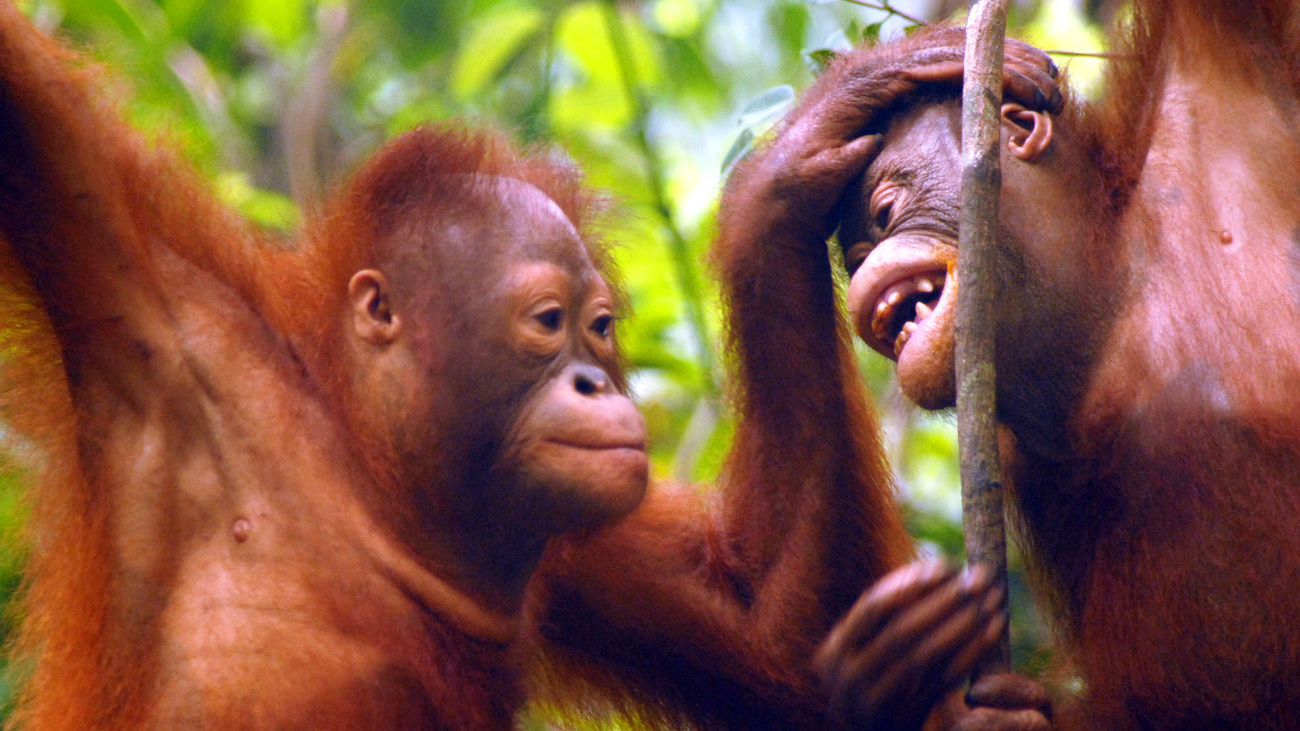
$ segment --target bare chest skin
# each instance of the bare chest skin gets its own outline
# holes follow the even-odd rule
[[[1300,309],[1296,269],[1300,230],[1300,132],[1292,92],[1278,93],[1268,85],[1267,69],[1171,51],[1169,74],[1158,90],[1150,150],[1117,233],[1127,256],[1119,313],[1074,423],[1084,466],[1034,474],[1042,490],[1067,488],[1054,509],[1068,515],[1071,489],[1086,497],[1089,512],[1074,517],[1091,525],[1096,541],[1059,541],[1066,560],[1067,589],[1078,607],[1076,635],[1105,727],[1144,718],[1225,718],[1249,728],[1291,717],[1264,703],[1257,679],[1282,677],[1300,656],[1294,642],[1277,634],[1300,610],[1295,598],[1297,537],[1279,516],[1295,514],[1300,476],[1300,437],[1293,425],[1300,394]],[[1230,668],[1211,683],[1202,670]]]
[[[437,717],[448,683],[441,670],[458,665],[483,678],[460,689],[451,707],[470,709],[471,727],[493,728],[509,719],[516,694],[508,641],[468,638],[421,593],[440,582],[397,548],[355,489],[367,479],[335,425],[337,421],[282,341],[274,337],[250,309],[215,282],[203,282],[211,295],[169,303],[162,318],[138,318],[138,348],[122,349],[112,382],[88,370],[83,384],[85,429],[104,449],[91,459],[97,479],[116,490],[110,517],[115,557],[112,611],[135,640],[152,646],[161,667],[149,717],[154,727],[233,728],[421,728],[461,722]],[[178,258],[165,263],[197,281],[205,278]],[[133,389],[117,374],[136,373],[147,389]]]
[[[1272,93],[1261,69],[1246,77],[1213,69],[1215,60],[1178,55],[1160,93],[1150,151],[1118,236],[1132,242],[1123,306],[1088,395],[1081,416],[1082,430],[1113,416],[1121,403],[1139,410],[1159,397],[1170,384],[1200,393],[1194,397],[1208,412],[1261,414],[1291,412],[1300,379],[1300,348],[1294,336],[1300,326],[1300,136],[1293,99]],[[1207,306],[1189,307],[1188,302],[1206,302]],[[1241,113],[1224,115],[1225,106]]]

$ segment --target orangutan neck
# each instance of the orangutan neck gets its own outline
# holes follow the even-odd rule
[[[520,609],[504,610],[491,607],[488,603],[457,586],[452,581],[440,576],[386,534],[373,528],[360,528],[353,533],[359,538],[363,552],[371,559],[379,572],[405,593],[413,597],[427,610],[468,636],[487,642],[509,645],[517,637],[520,623]]]

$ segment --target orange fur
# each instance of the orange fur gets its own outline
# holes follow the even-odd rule
[[[1152,0],[1136,3],[1134,25],[1117,41],[1102,100],[1069,113],[1062,121],[1085,138],[1085,155],[1104,178],[1103,186],[1080,194],[1099,199],[1096,229],[1079,237],[1119,276],[1103,298],[1109,311],[1089,313],[1099,345],[1067,354],[1089,370],[1085,391],[1069,410],[1071,451],[1065,456],[1022,453],[1015,459],[1016,494],[1024,532],[1083,670],[1092,728],[1295,728],[1300,722],[1300,607],[1298,602],[1300,535],[1287,517],[1300,510],[1299,350],[1292,335],[1300,314],[1293,278],[1300,200],[1295,191],[1300,139],[1294,127],[1300,105],[1300,7],[1292,0],[1221,3],[1210,0]]]
[[[6,244],[0,264],[5,320],[4,419],[41,446],[43,468],[31,489],[33,542],[19,655],[34,667],[16,721],[27,729],[135,728],[152,722],[373,727],[505,728],[521,700],[517,674],[533,667],[531,694],[582,713],[591,692],[642,705],[644,718],[683,720],[715,728],[808,728],[824,724],[823,701],[807,663],[815,646],[866,585],[910,556],[878,438],[832,298],[829,267],[773,259],[757,266],[724,246],[721,264],[730,294],[741,420],[721,499],[704,499],[691,488],[653,487],[643,507],[616,523],[555,541],[528,596],[524,644],[500,643],[465,630],[493,612],[456,591],[407,554],[417,507],[397,463],[398,453],[353,389],[342,331],[351,273],[412,254],[386,248],[390,232],[414,222],[458,221],[462,176],[510,177],[541,189],[583,234],[590,234],[601,207],[569,164],[512,146],[502,136],[450,126],[420,130],[393,142],[368,163],[293,250],[273,245],[216,200],[176,155],[150,145],[121,121],[98,72],[31,28],[10,3],[0,3],[0,211]],[[258,574],[203,574],[184,592],[196,546],[231,550],[228,502],[259,531],[291,536],[286,561],[265,564],[289,579],[258,584]],[[758,291],[775,284],[789,296],[790,328],[761,327]],[[269,593],[270,613],[209,591],[224,582]],[[214,613],[213,626],[167,623],[188,601]],[[159,411],[192,419],[179,431],[150,432]],[[266,517],[245,507],[249,495],[257,506],[288,498],[293,509]],[[593,261],[608,274],[610,258],[593,235],[582,236]],[[188,466],[212,452],[246,472]],[[287,634],[274,618],[279,612],[302,620]],[[824,347],[802,344],[809,330],[827,334]],[[170,449],[141,476],[133,466]],[[443,486],[468,495],[480,484]]]

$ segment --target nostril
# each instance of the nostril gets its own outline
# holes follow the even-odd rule
[[[580,394],[588,396],[600,394],[608,389],[608,378],[602,370],[592,367],[580,367],[575,369],[574,380],[574,388]]]

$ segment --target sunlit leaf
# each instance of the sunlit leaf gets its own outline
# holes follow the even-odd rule
[[[534,37],[544,22],[544,15],[540,9],[524,6],[511,5],[502,7],[474,22],[469,35],[460,46],[452,74],[452,88],[457,97],[464,99],[474,96],[487,84],[495,79],[502,68],[519,50],[524,44]]]
[[[256,0],[244,4],[247,22],[253,27],[265,33],[267,37],[283,47],[295,40],[302,32],[307,25],[308,13],[305,0]]]
[[[883,25],[883,21],[866,25],[857,37],[863,43],[869,45],[873,45],[879,41],[880,37],[880,33]]]
[[[657,0],[652,9],[651,16],[660,30],[667,35],[679,38],[688,37],[699,29],[702,19],[702,13],[698,0]]]
[[[823,48],[805,52],[804,58],[809,68],[814,74],[819,75],[824,72],[835,60],[839,56],[838,52],[828,49]]]
[[[557,26],[557,38],[561,47],[580,67],[585,74],[595,79],[621,82],[622,73],[610,38],[606,2],[579,2],[566,9]],[[641,84],[651,85],[657,82],[660,72],[651,36],[637,15],[620,11],[620,17],[633,67],[633,73]]]
[[[839,29],[832,33],[823,44],[823,47],[839,52],[849,50],[854,47],[854,43],[844,29]]]
[[[767,22],[771,30],[778,40],[781,53],[788,58],[796,58],[807,45],[807,32],[812,23],[812,11],[805,3],[780,3],[773,6],[768,14]]]
[[[691,479],[701,483],[712,483],[716,482],[724,467],[734,435],[735,427],[735,422],[731,415],[724,413],[712,433],[705,447],[701,452],[697,460]]]
[[[781,85],[765,91],[749,103],[742,112],[739,122],[741,126],[749,127],[772,119],[788,108],[795,98],[796,94],[794,88],[789,85]]]
[[[88,27],[95,27],[107,21],[141,49],[156,55],[157,51],[149,42],[151,34],[145,26],[151,24],[131,7],[115,0],[83,0],[83,2],[71,3],[65,8],[67,13],[65,21]]]
[[[724,177],[728,174],[734,165],[748,153],[752,147],[755,139],[755,135],[751,128],[745,128],[739,134],[724,158],[721,169]]]
[[[720,75],[704,54],[700,44],[689,39],[673,38],[662,38],[659,47],[663,57],[664,71],[664,82],[656,94],[664,94],[669,98],[676,98],[679,93],[682,97],[681,102],[691,98],[711,101],[730,90],[730,80]]]
[[[257,188],[250,183],[247,175],[240,173],[228,173],[220,176],[215,190],[222,200],[259,225],[269,228],[289,231],[298,225],[300,218],[298,207],[292,200],[281,194]]]

